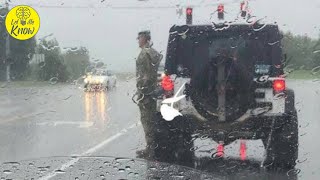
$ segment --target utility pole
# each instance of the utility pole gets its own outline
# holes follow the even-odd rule
[[[5,52],[6,64],[6,76],[7,82],[10,82],[11,81],[10,76],[10,67],[11,63],[10,60],[11,62],[10,57],[10,36],[8,32],[7,33],[6,38],[6,42],[5,46],[6,46]],[[5,8],[6,8],[8,12],[7,13],[9,12],[9,5],[7,1],[5,3]]]

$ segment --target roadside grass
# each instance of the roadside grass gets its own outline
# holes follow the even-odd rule
[[[53,85],[49,83],[51,82],[45,81],[12,81],[9,83],[2,81],[0,83],[0,88],[11,87],[40,87],[51,86],[60,85],[64,83],[58,83]]]
[[[288,79],[302,79],[306,80],[311,79],[320,79],[320,72],[315,74],[311,73],[311,71],[309,70],[295,70],[293,71],[289,74],[287,76]]]

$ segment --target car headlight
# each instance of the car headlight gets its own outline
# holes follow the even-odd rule
[[[94,79],[92,83],[95,84],[101,84],[101,80],[97,79]]]

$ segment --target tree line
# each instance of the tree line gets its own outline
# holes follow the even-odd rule
[[[60,82],[65,82],[69,80],[74,80],[80,77],[85,74],[85,70],[90,64],[90,58],[88,49],[84,47],[75,47],[69,48],[63,53],[61,49],[57,40],[53,39],[49,40],[41,39],[34,49],[37,54],[44,54],[44,61],[37,63],[31,64],[28,71],[30,79],[34,79],[42,81],[47,81],[53,78],[57,79]]]
[[[89,60],[90,58],[88,49],[84,47],[70,48],[63,52],[60,47],[58,41],[54,38],[50,40],[42,39],[37,42],[34,38],[24,41],[17,40],[10,37],[10,50],[11,76],[13,80],[18,80],[33,79],[43,81],[47,81],[54,77],[56,77],[59,81],[64,82],[68,80],[76,79],[85,74],[85,69],[91,64]],[[306,70],[311,70],[320,66],[320,38],[312,38],[305,35],[295,35],[289,32],[283,33],[282,43],[283,53],[286,54],[286,62],[285,67],[291,70],[297,70],[301,69]],[[5,71],[6,71],[5,50],[5,33],[1,30],[0,43],[0,80],[5,80],[6,76]],[[29,63],[34,53],[40,54],[44,54],[45,58],[45,61],[38,64],[29,64]],[[0,29],[4,29],[4,24],[0,20]]]
[[[30,79],[43,81],[47,81],[54,77],[61,82],[65,82],[68,80],[76,79],[83,75],[84,75],[86,68],[91,64],[89,60],[90,58],[88,49],[84,47],[70,48],[62,52],[62,51],[57,40],[53,38],[52,40],[40,39],[38,42],[35,37],[28,40],[22,41],[10,37],[10,59],[6,59],[6,38],[7,34],[5,30],[5,16],[0,16],[0,43],[0,80],[6,80],[6,65],[10,62],[11,72],[11,79],[16,80],[23,80]],[[295,35],[289,32],[283,33],[282,43],[283,53],[286,54],[285,67],[291,69],[298,69],[311,70],[320,66],[320,38],[312,38],[305,35]],[[44,62],[37,64],[29,64],[34,54],[44,54]],[[0,8],[0,14],[6,14],[9,9]]]
[[[90,64],[90,58],[88,49],[84,47],[76,47],[68,48],[63,53],[56,39],[48,40],[43,39],[38,42],[33,38],[25,41],[21,41],[10,38],[10,67],[11,71],[10,76],[12,80],[29,80],[48,81],[52,78],[56,79],[60,82],[65,82],[69,80],[79,79],[78,78],[85,74],[85,70]],[[2,61],[0,63],[0,80],[6,80],[6,67],[7,63],[5,55],[5,49],[2,47],[5,47],[5,41],[0,40],[0,57]],[[43,54],[44,58],[42,62],[38,63],[30,63],[34,54]]]
[[[62,52],[58,43],[56,39],[50,40],[51,41],[41,40],[37,45],[32,38],[32,40],[27,40],[26,43],[17,43],[14,48],[11,49],[10,63],[11,65],[11,80],[30,80],[47,81],[54,77],[58,79],[59,82],[65,82],[68,80],[72,80],[76,79],[85,74],[85,69],[90,63],[89,51],[84,47],[74,47]],[[0,80],[6,80],[6,62],[2,61],[0,64]],[[32,57],[35,53],[44,55],[44,61],[39,63],[29,63],[32,59]],[[27,49],[24,47],[32,47],[33,45],[34,49]],[[0,46],[2,46],[1,42]]]
[[[320,37],[318,38],[312,38],[306,35],[295,35],[290,32],[285,32],[282,41],[283,53],[286,54],[286,66],[288,69],[295,70],[311,70],[319,66],[320,66]]]
[[[76,47],[68,48],[63,53],[57,40],[53,38],[52,40],[40,39],[38,42],[35,37],[23,41],[15,39],[10,36],[9,39],[10,45],[9,50],[10,48],[9,60],[6,56],[6,40],[7,34],[5,26],[5,16],[0,16],[0,80],[6,80],[6,68],[7,64],[10,64],[10,76],[12,80],[25,80],[30,79],[43,81],[47,81],[54,78],[61,82],[78,78],[84,74],[86,67],[90,64],[89,60],[90,58],[88,49],[84,47]],[[44,54],[44,61],[38,64],[30,64],[34,54]],[[3,15],[8,13],[8,8],[0,8],[0,14]]]

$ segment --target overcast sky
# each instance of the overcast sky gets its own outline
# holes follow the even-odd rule
[[[41,26],[37,38],[53,33],[60,44],[61,48],[73,46],[84,46],[88,48],[92,58],[97,58],[106,63],[113,69],[119,71],[132,71],[135,67],[135,58],[138,54],[139,50],[137,46],[136,37],[138,31],[147,29],[151,30],[154,46],[160,51],[165,51],[168,37],[168,30],[174,24],[180,24],[185,22],[184,15],[180,20],[176,14],[175,4],[179,4],[183,6],[189,5],[194,6],[194,22],[203,24],[210,22],[210,15],[216,8],[217,3],[224,3],[228,19],[233,19],[239,11],[239,0],[176,0],[149,0],[145,1],[131,0],[11,0],[11,8],[16,4],[25,4],[30,5],[36,9],[40,16],[41,22]],[[269,22],[277,22],[282,30],[289,30],[296,34],[306,34],[313,37],[317,37],[320,33],[320,0],[250,0],[250,7],[253,14],[259,17],[266,17]]]

